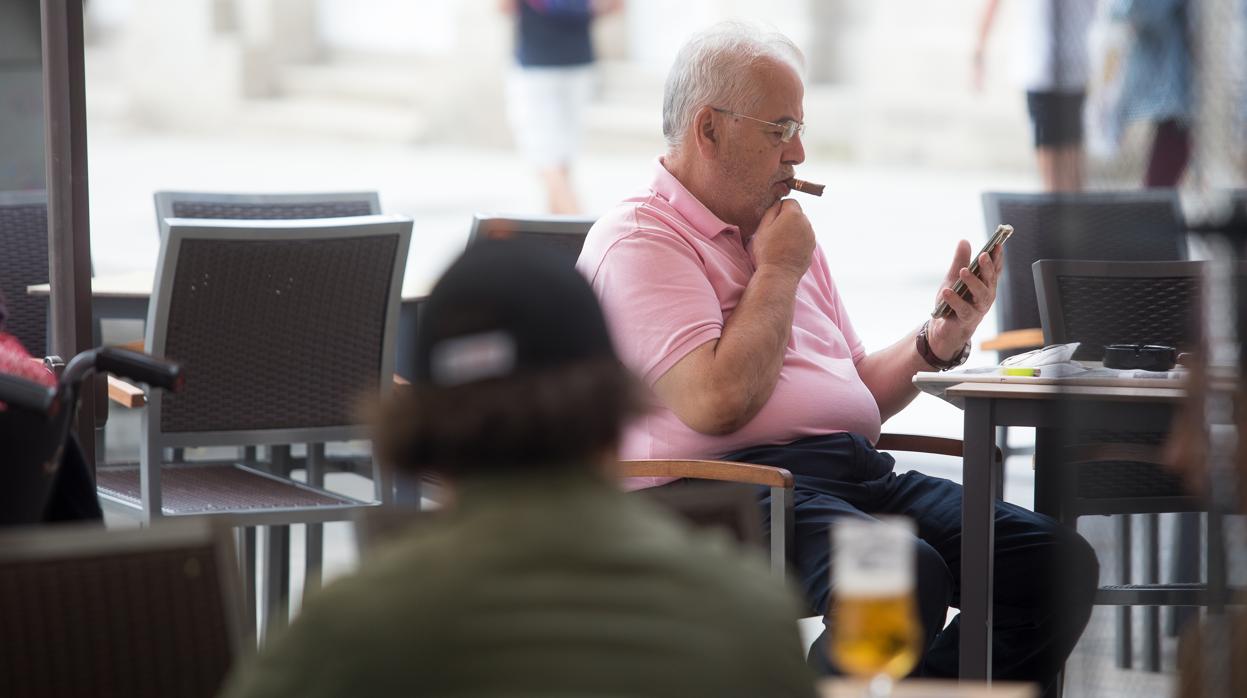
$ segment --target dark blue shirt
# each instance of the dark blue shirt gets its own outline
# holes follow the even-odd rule
[[[519,64],[526,67],[545,66],[567,66],[587,64],[594,60],[590,32],[590,24],[593,16],[587,0],[520,0],[517,27],[517,59]]]

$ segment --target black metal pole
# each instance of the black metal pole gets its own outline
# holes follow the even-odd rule
[[[48,206],[49,271],[51,290],[52,351],[67,359],[92,345],[91,272],[88,206],[83,21],[83,0],[41,0],[45,148]],[[96,461],[94,432],[95,424],[95,387],[89,380],[83,387],[76,428],[82,451],[93,468]]]

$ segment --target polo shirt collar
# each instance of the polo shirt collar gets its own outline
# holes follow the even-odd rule
[[[696,232],[706,238],[711,239],[725,232],[739,233],[739,228],[723,221],[687,190],[685,186],[673,175],[669,172],[659,156],[654,162],[654,175],[651,188],[654,193],[668,202],[677,213],[686,220]]]

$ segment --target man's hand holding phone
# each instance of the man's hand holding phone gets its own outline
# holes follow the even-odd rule
[[[970,259],[970,244],[966,240],[959,241],[951,267],[937,295],[937,305],[929,325],[928,339],[931,349],[937,357],[945,358],[957,355],[967,343],[994,302],[1003,253],[1004,242],[1013,232],[1012,227],[1001,225],[974,259]]]

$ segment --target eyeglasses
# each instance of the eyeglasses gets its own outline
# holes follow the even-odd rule
[[[790,119],[786,119],[778,123],[763,120],[722,108],[711,108],[715,111],[736,117],[746,119],[768,125],[779,129],[778,137],[782,143],[788,143],[796,136],[803,134],[804,128],[804,123],[795,121]]]

